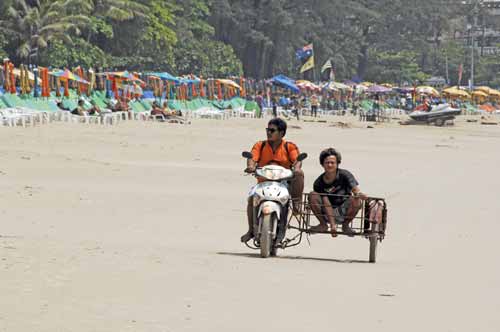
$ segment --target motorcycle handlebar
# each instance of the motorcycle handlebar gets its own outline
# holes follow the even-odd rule
[[[251,152],[245,151],[243,152],[242,153],[242,157],[246,159],[251,159],[253,158],[253,154]],[[301,162],[301,161],[305,160],[308,156],[308,154],[306,153],[300,153],[297,158],[297,161]]]

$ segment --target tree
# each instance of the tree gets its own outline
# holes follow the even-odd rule
[[[128,0],[81,0],[76,3],[77,9],[82,9],[91,19],[85,30],[86,38],[88,42],[92,41],[99,44],[102,46],[106,45],[114,36],[115,29],[119,28],[120,23],[132,20],[138,17],[145,17],[148,7],[138,1]]]
[[[470,75],[470,52],[464,44],[465,40],[455,40],[455,31],[461,31],[477,17],[479,25],[486,28],[500,26],[497,18],[490,15],[486,7],[481,7],[476,16],[472,14],[471,1],[434,0],[142,0],[1,0],[0,5],[0,55],[8,55],[16,62],[35,60],[40,64],[77,65],[98,64],[112,69],[155,70],[183,74],[193,73],[208,76],[238,75],[243,71],[247,77],[266,78],[281,73],[297,78],[303,77],[299,72],[300,63],[295,58],[296,50],[310,43],[314,44],[316,68],[306,73],[310,79],[319,77],[319,69],[325,61],[332,59],[337,80],[357,78],[380,81],[403,82],[423,79],[427,76],[446,76],[447,71],[453,83],[457,81],[458,66],[462,63],[464,67],[464,79]],[[496,64],[500,60],[493,55],[476,60],[477,79],[486,82],[495,82]],[[487,46],[494,46],[494,40],[486,35],[476,39],[481,49],[477,55]]]
[[[15,53],[19,60],[31,62],[33,58],[38,60],[40,50],[46,48],[52,40],[60,40],[68,43],[72,43],[71,33],[78,35],[80,31],[80,27],[89,21],[84,15],[75,15],[67,13],[66,8],[74,2],[70,0],[64,1],[53,1],[45,0],[35,1],[35,5],[31,6],[24,0],[17,0],[7,10],[7,17],[1,23],[4,28],[6,33],[10,35],[15,46]]]
[[[101,49],[96,46],[89,43],[84,38],[73,38],[73,42],[70,48],[64,42],[57,40],[50,43],[48,47],[41,51],[40,62],[39,64],[43,66],[50,66],[58,68],[73,68],[78,66],[82,66],[86,68],[107,67],[109,63],[109,58]]]
[[[379,52],[370,56],[369,69],[365,78],[370,81],[387,82],[393,82],[401,85],[404,84],[412,84],[416,82],[423,82],[429,76],[422,72],[417,63],[417,53],[410,51],[403,51],[399,52]]]
[[[218,77],[230,75],[240,75],[243,73],[241,63],[235,54],[231,45],[214,39],[215,29],[210,25],[208,20],[211,14],[211,10],[206,1],[198,0],[176,0],[175,14],[177,18],[175,29],[178,41],[175,47],[175,71],[181,74],[195,73],[207,77]],[[219,10],[218,8],[212,7],[212,10]]]

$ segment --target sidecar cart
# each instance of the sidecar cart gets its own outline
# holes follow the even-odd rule
[[[342,224],[336,224],[336,234],[340,236],[363,237],[369,240],[369,262],[375,263],[377,258],[377,246],[385,237],[387,226],[387,205],[385,199],[374,197],[369,197],[362,201],[359,210],[353,219],[350,227],[353,232],[346,233],[342,231]],[[285,239],[281,244],[281,248],[285,248],[295,246],[301,243],[304,233],[308,236],[311,234],[325,234],[332,235],[331,229],[323,231],[314,231],[311,227],[311,221],[316,223],[318,217],[322,218],[326,218],[325,205],[320,206],[321,213],[314,213],[311,207],[310,194],[304,194],[302,203],[298,214],[291,214],[288,221],[288,229],[298,231],[293,237]],[[346,199],[352,199],[354,196],[341,196]],[[320,196],[335,196],[333,195],[322,195]]]

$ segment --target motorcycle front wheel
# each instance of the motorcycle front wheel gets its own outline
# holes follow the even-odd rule
[[[275,214],[261,216],[262,217],[260,239],[260,254],[262,258],[266,258],[270,256],[272,251],[273,245],[272,233],[273,229],[273,225],[275,221]]]

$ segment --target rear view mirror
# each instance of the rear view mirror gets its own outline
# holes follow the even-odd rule
[[[252,159],[253,157],[252,153],[247,151],[243,151],[245,152],[242,152],[242,157],[248,159]]]
[[[298,161],[300,162],[304,160],[308,157],[307,153],[300,153],[297,158],[297,162]]]

